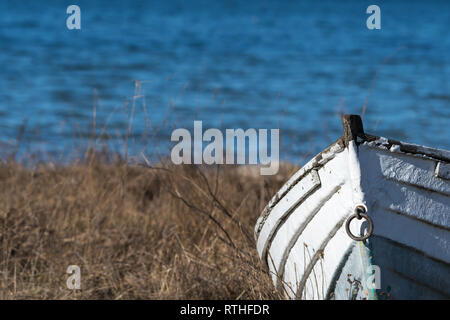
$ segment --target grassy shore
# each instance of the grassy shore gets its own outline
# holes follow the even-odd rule
[[[275,291],[268,275],[262,268],[256,252],[253,231],[254,224],[260,212],[271,197],[295,170],[294,166],[282,165],[277,176],[258,176],[250,168],[234,166],[209,167],[175,166],[168,162],[154,165],[136,166],[125,165],[122,161],[91,155],[74,164],[61,167],[46,163],[31,170],[13,162],[0,164],[0,299],[248,299],[265,299],[280,298]],[[65,284],[69,275],[65,272],[69,265],[78,265],[81,269],[81,290],[69,290]]]

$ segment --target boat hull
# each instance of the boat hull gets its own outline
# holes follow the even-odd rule
[[[391,143],[388,139],[377,138],[360,142],[339,140],[312,160],[291,178],[274,197],[265,209],[256,225],[255,232],[258,252],[275,285],[288,299],[445,299],[450,297],[450,181],[439,170],[448,165],[448,152],[431,149],[408,153],[412,145]],[[344,227],[358,205],[365,206],[374,226],[372,235],[364,241],[356,241],[350,238]],[[363,235],[369,228],[366,220],[353,219],[349,227],[352,234]]]

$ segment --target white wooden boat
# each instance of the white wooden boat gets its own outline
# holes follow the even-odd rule
[[[450,152],[401,142],[365,134],[360,117],[355,115],[343,115],[344,135],[295,173],[277,193],[266,207],[257,222],[255,232],[258,252],[263,263],[272,276],[275,285],[287,298],[298,299],[448,299],[450,295]]]

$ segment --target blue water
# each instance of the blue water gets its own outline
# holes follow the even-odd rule
[[[203,120],[203,128],[281,128],[280,159],[301,162],[337,138],[342,132],[339,116],[342,112],[360,114],[375,75],[379,72],[368,102],[364,123],[367,132],[429,146],[450,149],[450,1],[375,1],[381,8],[381,30],[367,30],[365,10],[373,1],[55,1],[17,1],[1,0],[0,8],[0,146],[3,151],[18,148],[21,152],[52,155],[61,159],[86,145],[94,130],[97,136],[95,143],[129,154],[167,154],[172,130],[178,127],[192,128],[194,120]],[[81,7],[81,30],[66,29],[66,6],[75,3]],[[23,123],[25,128],[20,144],[16,143]]]

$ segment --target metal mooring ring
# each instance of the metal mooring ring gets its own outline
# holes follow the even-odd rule
[[[346,222],[345,228],[348,235],[351,239],[358,241],[363,241],[367,239],[372,235],[373,229],[373,223],[370,217],[365,213],[363,213],[359,211],[349,217]],[[350,230],[350,225],[351,221],[356,218],[359,220],[363,218],[367,221],[369,225],[369,229],[365,235],[358,237],[352,234]]]

